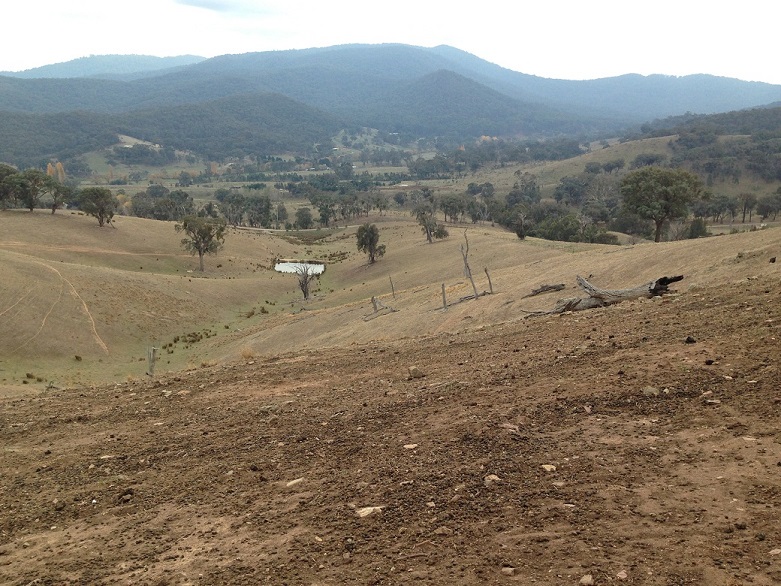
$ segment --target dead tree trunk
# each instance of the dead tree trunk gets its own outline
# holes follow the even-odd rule
[[[466,244],[466,249],[462,244],[461,249],[461,253],[463,258],[464,266],[464,272],[465,276],[469,279],[474,291],[474,298],[475,300],[479,299],[479,295],[472,275],[468,260],[469,245],[467,235],[467,230],[465,230],[464,235],[465,240]]]
[[[493,295],[493,287],[491,278],[487,268],[484,268],[485,273],[488,281],[489,287],[489,293]]]
[[[374,312],[368,316],[364,316],[364,321],[368,321],[377,317],[398,311],[394,308],[386,305],[380,300],[374,296],[372,296],[371,301],[373,306]]]
[[[663,277],[633,288],[616,290],[601,289],[593,285],[581,276],[577,276],[577,281],[580,286],[590,296],[583,298],[569,298],[559,300],[553,310],[543,311],[529,311],[530,316],[559,314],[571,311],[577,311],[607,306],[628,300],[642,298],[650,298],[663,295],[668,292],[669,285],[684,279],[682,276]]]

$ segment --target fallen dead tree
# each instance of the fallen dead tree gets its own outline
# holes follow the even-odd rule
[[[559,300],[554,308],[550,310],[530,311],[522,310],[531,317],[558,314],[607,306],[629,300],[641,298],[650,298],[663,295],[669,292],[668,288],[670,284],[681,281],[684,275],[669,277],[663,277],[633,288],[614,290],[601,289],[593,285],[581,276],[577,276],[578,285],[587,293],[589,297],[575,298],[568,298]]]
[[[549,292],[555,291],[559,291],[565,289],[565,284],[545,284],[535,289],[534,289],[528,294],[521,298],[526,298],[538,295]]]

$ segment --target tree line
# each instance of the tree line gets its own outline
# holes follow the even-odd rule
[[[434,237],[432,218],[443,216],[446,222],[453,223],[490,221],[514,231],[522,239],[528,236],[564,241],[615,244],[619,242],[614,232],[618,232],[659,241],[665,238],[698,237],[707,234],[707,219],[719,222],[728,219],[752,222],[754,212],[764,220],[775,219],[781,211],[781,189],[761,197],[746,191],[735,197],[712,193],[698,174],[673,165],[662,156],[652,153],[642,153],[627,165],[622,158],[601,163],[589,162],[580,174],[562,177],[553,190],[552,197],[544,198],[537,177],[528,171],[516,171],[514,186],[507,193],[499,194],[492,183],[470,183],[464,193],[437,195],[426,189],[397,193],[393,198],[399,205],[410,204],[429,241]],[[688,222],[683,232],[678,224],[673,232],[670,227],[677,222]]]
[[[309,229],[318,224],[326,228],[336,221],[367,217],[375,211],[381,215],[393,205],[409,210],[429,242],[448,236],[447,224],[491,222],[513,230],[520,238],[533,237],[574,242],[617,243],[616,231],[660,241],[673,221],[693,218],[688,235],[694,237],[707,234],[706,221],[721,222],[728,218],[752,221],[754,212],[764,219],[775,219],[781,211],[781,190],[759,196],[747,191],[735,197],[711,193],[699,175],[675,166],[662,155],[641,153],[627,165],[623,159],[587,163],[580,174],[562,177],[549,198],[543,199],[537,176],[527,171],[517,171],[512,189],[500,195],[490,182],[469,184],[463,193],[436,194],[429,188],[397,192],[391,196],[381,190],[364,174],[355,177],[352,165],[340,165],[335,172],[311,176],[305,181],[270,185],[255,182],[245,189],[221,188],[214,191],[214,199],[198,207],[186,189],[153,184],[129,197],[123,190],[116,197],[108,188],[94,187],[79,190],[66,180],[63,165],[49,165],[46,172],[36,169],[19,170],[8,165],[0,165],[0,205],[33,209],[46,206],[54,212],[65,205],[96,217],[101,225],[111,222],[115,213],[181,223],[190,218],[203,218],[226,225],[270,228]],[[292,218],[279,198],[281,188],[291,196],[308,200],[309,205],[298,208]]]

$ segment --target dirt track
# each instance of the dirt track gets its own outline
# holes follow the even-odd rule
[[[451,335],[264,359],[184,373],[176,377],[97,388],[55,390],[0,402],[0,508],[0,584],[585,584],[649,584],[768,585],[781,583],[781,376],[777,367],[781,351],[781,281],[765,276],[725,288],[703,288],[662,302],[642,301],[558,317],[529,319]],[[411,378],[407,369],[415,364],[425,377]]]

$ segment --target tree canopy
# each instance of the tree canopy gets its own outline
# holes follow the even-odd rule
[[[621,183],[621,190],[624,208],[655,224],[655,241],[660,242],[664,224],[670,220],[685,217],[689,214],[689,205],[699,197],[702,191],[702,181],[695,175],[683,169],[673,169],[654,166],[647,166],[631,172],[625,176]]]
[[[82,190],[79,195],[79,206],[81,210],[97,219],[100,227],[103,227],[105,223],[110,223],[118,206],[117,198],[113,194],[110,189],[103,187],[89,187]]]
[[[376,225],[366,223],[359,227],[357,233],[357,246],[360,251],[368,254],[369,258],[369,264],[375,263],[378,257],[384,256],[386,249],[385,245],[379,245],[379,231]]]
[[[221,247],[223,243],[227,226],[225,220],[218,218],[212,218],[193,216],[187,216],[174,228],[178,232],[183,232],[186,237],[181,240],[181,245],[192,254],[199,254],[199,270],[204,271],[204,254],[215,254]]]
[[[33,168],[30,168],[13,175],[9,175],[5,180],[10,189],[10,193],[14,199],[22,203],[31,212],[40,205],[42,196],[51,192],[55,187],[56,181],[41,170]]]
[[[416,219],[420,225],[423,232],[426,236],[428,242],[432,243],[434,238],[440,239],[450,236],[443,224],[438,223],[436,216],[436,208],[433,202],[429,202],[419,204],[413,209],[412,214]]]

